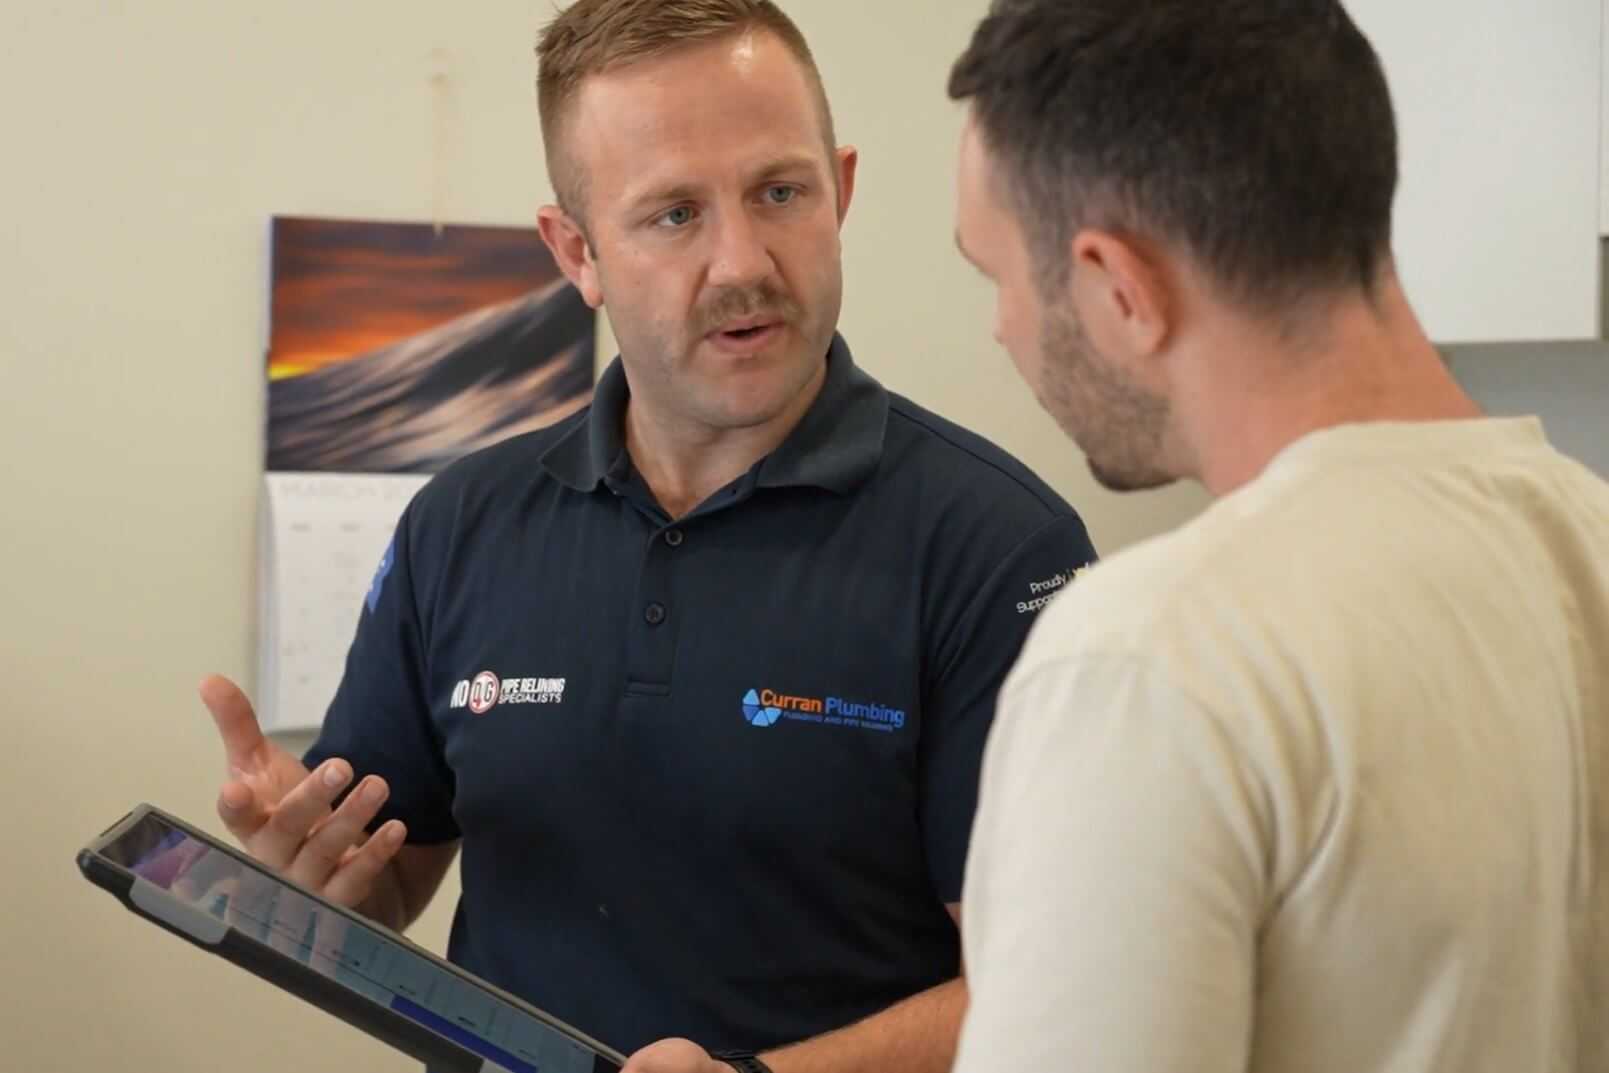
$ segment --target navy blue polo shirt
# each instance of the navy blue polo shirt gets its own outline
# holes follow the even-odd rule
[[[589,411],[466,457],[435,477],[406,509],[366,603],[340,686],[307,763],[340,755],[393,788],[381,821],[403,819],[415,843],[462,839],[462,888],[448,951],[455,962],[626,1052],[665,1036],[687,1036],[710,1048],[772,1048],[846,1025],[957,975],[960,942],[945,905],[959,900],[983,746],[998,689],[1044,599],[1095,556],[1081,519],[1049,488],[1002,450],[879,386],[835,338],[821,395],[783,445],[682,519],[668,518],[633,469],[622,438],[628,388],[618,360],[602,376]]]

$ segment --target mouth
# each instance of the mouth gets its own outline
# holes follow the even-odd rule
[[[739,339],[752,337],[778,325],[778,321],[773,317],[757,316],[730,321],[718,328],[713,334],[726,336]]]
[[[766,317],[753,317],[729,322],[711,333],[708,338],[722,349],[751,351],[768,343],[779,334],[785,326],[783,321]]]

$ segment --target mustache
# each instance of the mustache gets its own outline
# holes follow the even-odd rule
[[[764,283],[753,287],[724,287],[712,293],[694,309],[692,321],[697,335],[707,335],[720,329],[723,324],[735,319],[759,317],[783,321],[797,321],[802,315],[802,308],[787,294],[771,283]]]

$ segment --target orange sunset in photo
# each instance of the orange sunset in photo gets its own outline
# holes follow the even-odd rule
[[[589,401],[593,376],[596,316],[559,272],[535,228],[411,224],[301,218],[274,219],[266,468],[278,471],[373,472],[434,472],[463,454],[560,419]]]
[[[294,376],[366,354],[475,310],[518,297],[559,276],[538,234],[530,229],[472,226],[445,227],[439,236],[429,224],[390,224],[303,218],[280,218],[274,222],[274,275],[269,371],[272,380]]]

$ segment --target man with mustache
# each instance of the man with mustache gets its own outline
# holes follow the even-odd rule
[[[1041,607],[1095,556],[1078,515],[999,448],[889,392],[857,367],[836,328],[841,302],[840,229],[855,189],[856,151],[837,145],[821,80],[800,32],[769,0],[578,0],[545,31],[539,48],[541,120],[557,204],[541,210],[540,229],[566,275],[593,306],[607,308],[621,349],[585,414],[465,459],[436,478],[406,511],[368,600],[340,689],[305,765],[264,742],[244,696],[222,679],[202,685],[231,759],[220,815],[251,852],[310,886],[400,929],[418,914],[461,849],[463,886],[449,953],[459,963],[613,1046],[641,1052],[632,1073],[933,1071],[948,1069],[965,1000],[956,919],[981,752],[999,683]]]
[[[1600,1073],[1609,1068],[1609,754],[1609,485],[1552,448],[1537,418],[1489,419],[1458,386],[1418,322],[1393,265],[1390,240],[1397,157],[1391,97],[1375,52],[1336,0],[997,0],[952,74],[951,95],[968,103],[958,171],[958,243],[998,289],[997,334],[1024,376],[1109,487],[1129,490],[1194,478],[1219,499],[1191,524],[1103,561],[1044,614],[1003,690],[982,783],[963,927],[971,1000],[957,1070],[1254,1073]]]

